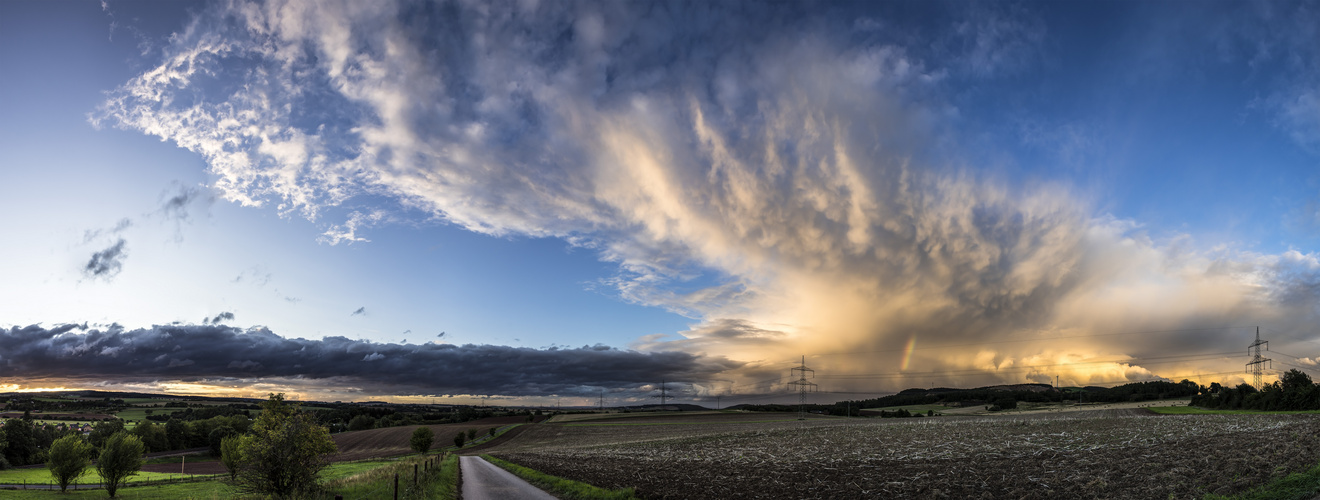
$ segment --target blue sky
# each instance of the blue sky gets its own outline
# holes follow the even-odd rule
[[[91,386],[253,394],[277,389],[325,398],[501,395],[529,402],[609,393],[618,401],[644,400],[660,379],[677,381],[693,399],[780,391],[793,360],[805,354],[831,397],[931,385],[967,386],[1064,378],[1074,386],[1206,374],[1199,382],[1231,379],[1256,324],[1284,351],[1288,366],[1314,367],[1316,290],[1320,289],[1320,59],[1313,6],[1288,3],[735,3],[690,7],[672,3],[118,2],[0,3],[0,182],[2,186],[0,321],[9,350],[58,368],[9,365],[14,388]],[[243,342],[265,334],[276,347],[355,353],[358,366],[294,370]],[[418,378],[423,357],[477,372],[532,371],[565,381],[435,382]],[[202,362],[202,340],[236,347]],[[151,352],[143,338],[169,338],[174,348]],[[77,362],[94,371],[57,369]]]

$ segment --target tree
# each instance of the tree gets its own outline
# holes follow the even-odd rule
[[[138,424],[131,432],[135,435],[138,436],[146,447],[148,452],[168,451],[170,447],[169,441],[163,426],[154,424],[153,422],[147,421]]]
[[[184,422],[178,419],[171,418],[166,423],[164,428],[166,437],[171,450],[183,449],[188,447],[188,425]]]
[[[8,444],[6,434],[3,427],[0,427],[0,470],[8,469],[10,465],[4,453],[5,450]]]
[[[419,426],[414,432],[410,439],[410,447],[414,450],[421,454],[427,453],[431,447],[434,441],[434,434],[433,430],[425,426]]]
[[[7,445],[3,451],[8,462],[14,466],[21,466],[40,462],[32,459],[39,455],[39,447],[37,442],[35,425],[28,419],[11,419],[5,422],[5,427]]]
[[[374,428],[376,422],[374,418],[368,415],[359,415],[354,417],[348,422],[348,431],[355,431],[366,430]]]
[[[96,468],[110,496],[114,497],[118,488],[129,477],[138,473],[143,463],[142,456],[146,448],[138,436],[121,431],[107,439],[105,445],[98,458]]]
[[[286,403],[282,394],[270,394],[270,399],[262,403],[263,412],[252,425],[251,434],[240,449],[241,463],[236,479],[241,489],[256,493],[284,498],[312,494],[318,488],[318,474],[328,463],[325,456],[338,451],[326,428],[317,424],[310,414],[297,411],[297,406]]]
[[[48,469],[63,493],[71,482],[84,474],[89,464],[89,455],[94,448],[77,435],[69,434],[53,442],[49,452]]]
[[[467,432],[467,440],[470,441],[474,440],[477,434],[477,430],[475,429],[468,429]]]
[[[242,464],[242,449],[245,444],[245,437],[240,435],[231,435],[223,438],[221,444],[221,453],[220,455],[222,464],[229,473],[231,477],[231,481],[235,479]]]
[[[93,425],[93,429],[88,437],[89,443],[96,447],[100,448],[104,445],[108,438],[117,433],[124,430],[124,421],[117,419],[113,420],[108,420],[99,422]]]
[[[209,433],[209,443],[211,456],[222,456],[222,443],[225,438],[237,434],[234,429],[224,424],[223,426],[217,427]]]
[[[460,432],[454,437],[454,442],[455,446],[460,448],[464,445],[465,441],[465,433]]]

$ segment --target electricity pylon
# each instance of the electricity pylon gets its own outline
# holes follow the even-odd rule
[[[1262,357],[1261,352],[1261,347],[1263,344],[1268,352],[1268,341],[1261,341],[1259,333],[1259,326],[1257,328],[1255,341],[1248,347],[1248,355],[1252,355],[1252,361],[1246,363],[1247,372],[1253,374],[1254,387],[1258,390],[1262,390],[1263,365],[1269,362],[1272,370],[1272,359]]]
[[[667,400],[671,398],[668,394],[667,387],[663,380],[659,389],[661,394],[651,397],[659,398],[661,401],[661,406],[665,405]]]
[[[797,387],[799,394],[799,419],[805,419],[806,413],[805,408],[806,392],[815,392],[817,384],[807,381],[807,375],[809,372],[814,379],[814,370],[805,366],[805,356],[803,356],[801,366],[792,368],[790,377],[798,377],[798,380],[791,380],[788,385]]]

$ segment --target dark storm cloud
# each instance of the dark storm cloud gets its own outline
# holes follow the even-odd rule
[[[94,253],[83,269],[84,275],[94,278],[110,278],[116,275],[121,271],[123,262],[127,255],[125,249],[126,242],[121,237],[115,244],[103,250]]]
[[[353,386],[370,393],[489,394],[516,396],[595,394],[602,388],[636,388],[659,380],[699,382],[737,365],[726,360],[678,352],[645,353],[602,346],[538,349],[488,345],[425,344],[421,345],[382,344],[337,337],[314,340],[284,338],[264,328],[242,329],[217,325],[174,325],[128,330],[115,326],[102,329],[70,324],[47,329],[36,325],[0,330],[0,379],[54,379],[124,383],[175,380],[188,382],[225,380],[229,384],[256,380],[277,384],[280,379],[319,383],[326,387]]]
[[[230,321],[234,320],[235,316],[232,312],[222,312],[217,315],[213,318],[207,318],[203,319],[203,324],[218,324],[222,321]]]

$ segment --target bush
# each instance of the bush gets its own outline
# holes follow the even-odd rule
[[[1008,397],[1010,398],[1001,398],[996,400],[992,405],[997,406],[1002,410],[1017,409],[1017,402],[1014,398]]]
[[[242,463],[242,449],[245,444],[245,437],[238,435],[230,435],[222,439],[221,446],[221,462],[230,475],[230,479],[234,481]]]
[[[455,446],[460,448],[464,445],[465,441],[465,434],[461,432],[454,437],[454,442]]]
[[[410,439],[410,447],[419,453],[424,454],[428,452],[434,441],[434,433],[429,427],[419,426],[414,432]]]

